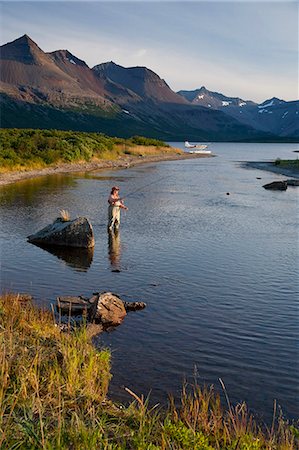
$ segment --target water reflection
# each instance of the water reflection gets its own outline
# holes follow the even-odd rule
[[[68,266],[81,272],[87,272],[91,266],[93,259],[94,252],[94,248],[90,248],[86,249],[82,248],[58,247],[50,246],[44,246],[36,244],[32,244],[54,255],[59,259],[63,260]]]
[[[61,189],[68,187],[75,187],[77,182],[74,178],[65,174],[56,174],[58,175],[45,176],[24,180],[8,185],[0,187],[0,205],[29,205],[38,204],[38,193],[42,191],[47,191],[52,195],[57,192],[61,192]]]
[[[120,270],[121,248],[120,233],[119,229],[108,230],[108,251],[109,259],[111,264],[111,268],[114,270]]]

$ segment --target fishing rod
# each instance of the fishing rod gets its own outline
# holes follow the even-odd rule
[[[159,179],[147,184],[140,187],[133,191],[129,192],[126,196],[122,197],[122,200],[148,187],[158,183],[159,182],[163,180],[165,180],[171,177],[173,175],[168,175],[170,176],[164,176],[160,178]]]

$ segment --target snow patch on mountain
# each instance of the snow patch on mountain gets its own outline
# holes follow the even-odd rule
[[[239,105],[239,107],[245,106],[247,103],[245,102],[240,102]]]
[[[229,101],[222,101],[222,106],[226,107],[227,106],[228,106],[233,102]]]
[[[75,65],[76,65],[76,63],[73,59],[69,59],[69,62]]]
[[[258,105],[258,108],[265,108],[273,106],[274,102],[273,99],[272,101],[266,104]]]

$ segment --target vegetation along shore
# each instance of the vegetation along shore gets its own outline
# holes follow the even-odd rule
[[[107,398],[110,378],[110,352],[104,349],[98,350],[93,346],[85,325],[72,332],[62,332],[56,324],[52,312],[38,309],[20,295],[3,295],[0,299],[0,448],[45,449],[90,449],[117,450],[126,449],[147,450],[162,449],[187,450],[238,449],[245,450],[272,449],[291,450],[299,447],[299,428],[283,420],[282,416],[275,411],[275,419],[269,428],[256,424],[245,404],[231,405],[226,394],[228,404],[223,408],[219,397],[211,387],[187,386],[183,388],[179,405],[170,400],[167,408],[151,407],[147,399],[135,395],[133,385],[127,387],[128,396],[133,402],[127,406],[115,404]]]
[[[12,183],[24,179],[45,175],[73,172],[87,171],[110,168],[127,168],[134,165],[146,162],[153,162],[167,160],[204,157],[206,155],[187,154],[182,150],[171,147],[163,141],[137,136],[127,139],[109,137],[100,133],[91,133],[67,131],[23,129],[1,129],[0,134],[1,140],[0,153],[0,185]]]
[[[278,158],[274,161],[267,162],[263,161],[255,161],[245,162],[245,166],[256,169],[263,170],[279,174],[296,178],[299,178],[299,159],[289,160],[283,160]]]

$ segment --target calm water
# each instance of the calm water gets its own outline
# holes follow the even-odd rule
[[[232,402],[246,400],[252,410],[267,419],[271,416],[275,398],[288,418],[298,417],[298,269],[298,248],[297,209],[299,188],[290,188],[285,192],[266,191],[261,187],[265,183],[285,177],[254,169],[245,169],[239,161],[296,158],[296,144],[210,144],[217,158],[180,161],[146,165],[126,170],[101,172],[68,176],[54,176],[18,183],[0,189],[1,233],[1,291],[31,292],[40,303],[50,303],[58,295],[89,295],[95,291],[112,290],[127,300],[146,301],[147,307],[144,311],[130,314],[118,329],[97,339],[97,344],[111,347],[113,380],[111,384],[111,395],[122,401],[130,400],[122,387],[127,386],[138,394],[151,392],[152,401],[166,402],[168,392],[178,395],[184,378],[190,380],[195,373],[200,383],[212,383],[220,390],[219,378],[223,379]],[[94,252],[88,253],[56,251],[52,253],[27,243],[25,237],[54,220],[62,208],[69,210],[72,216],[83,215],[89,217],[94,227],[96,242]],[[120,184],[122,195],[130,194],[126,201],[130,211],[123,214],[120,235],[109,241],[106,230],[107,198],[110,186]]]

